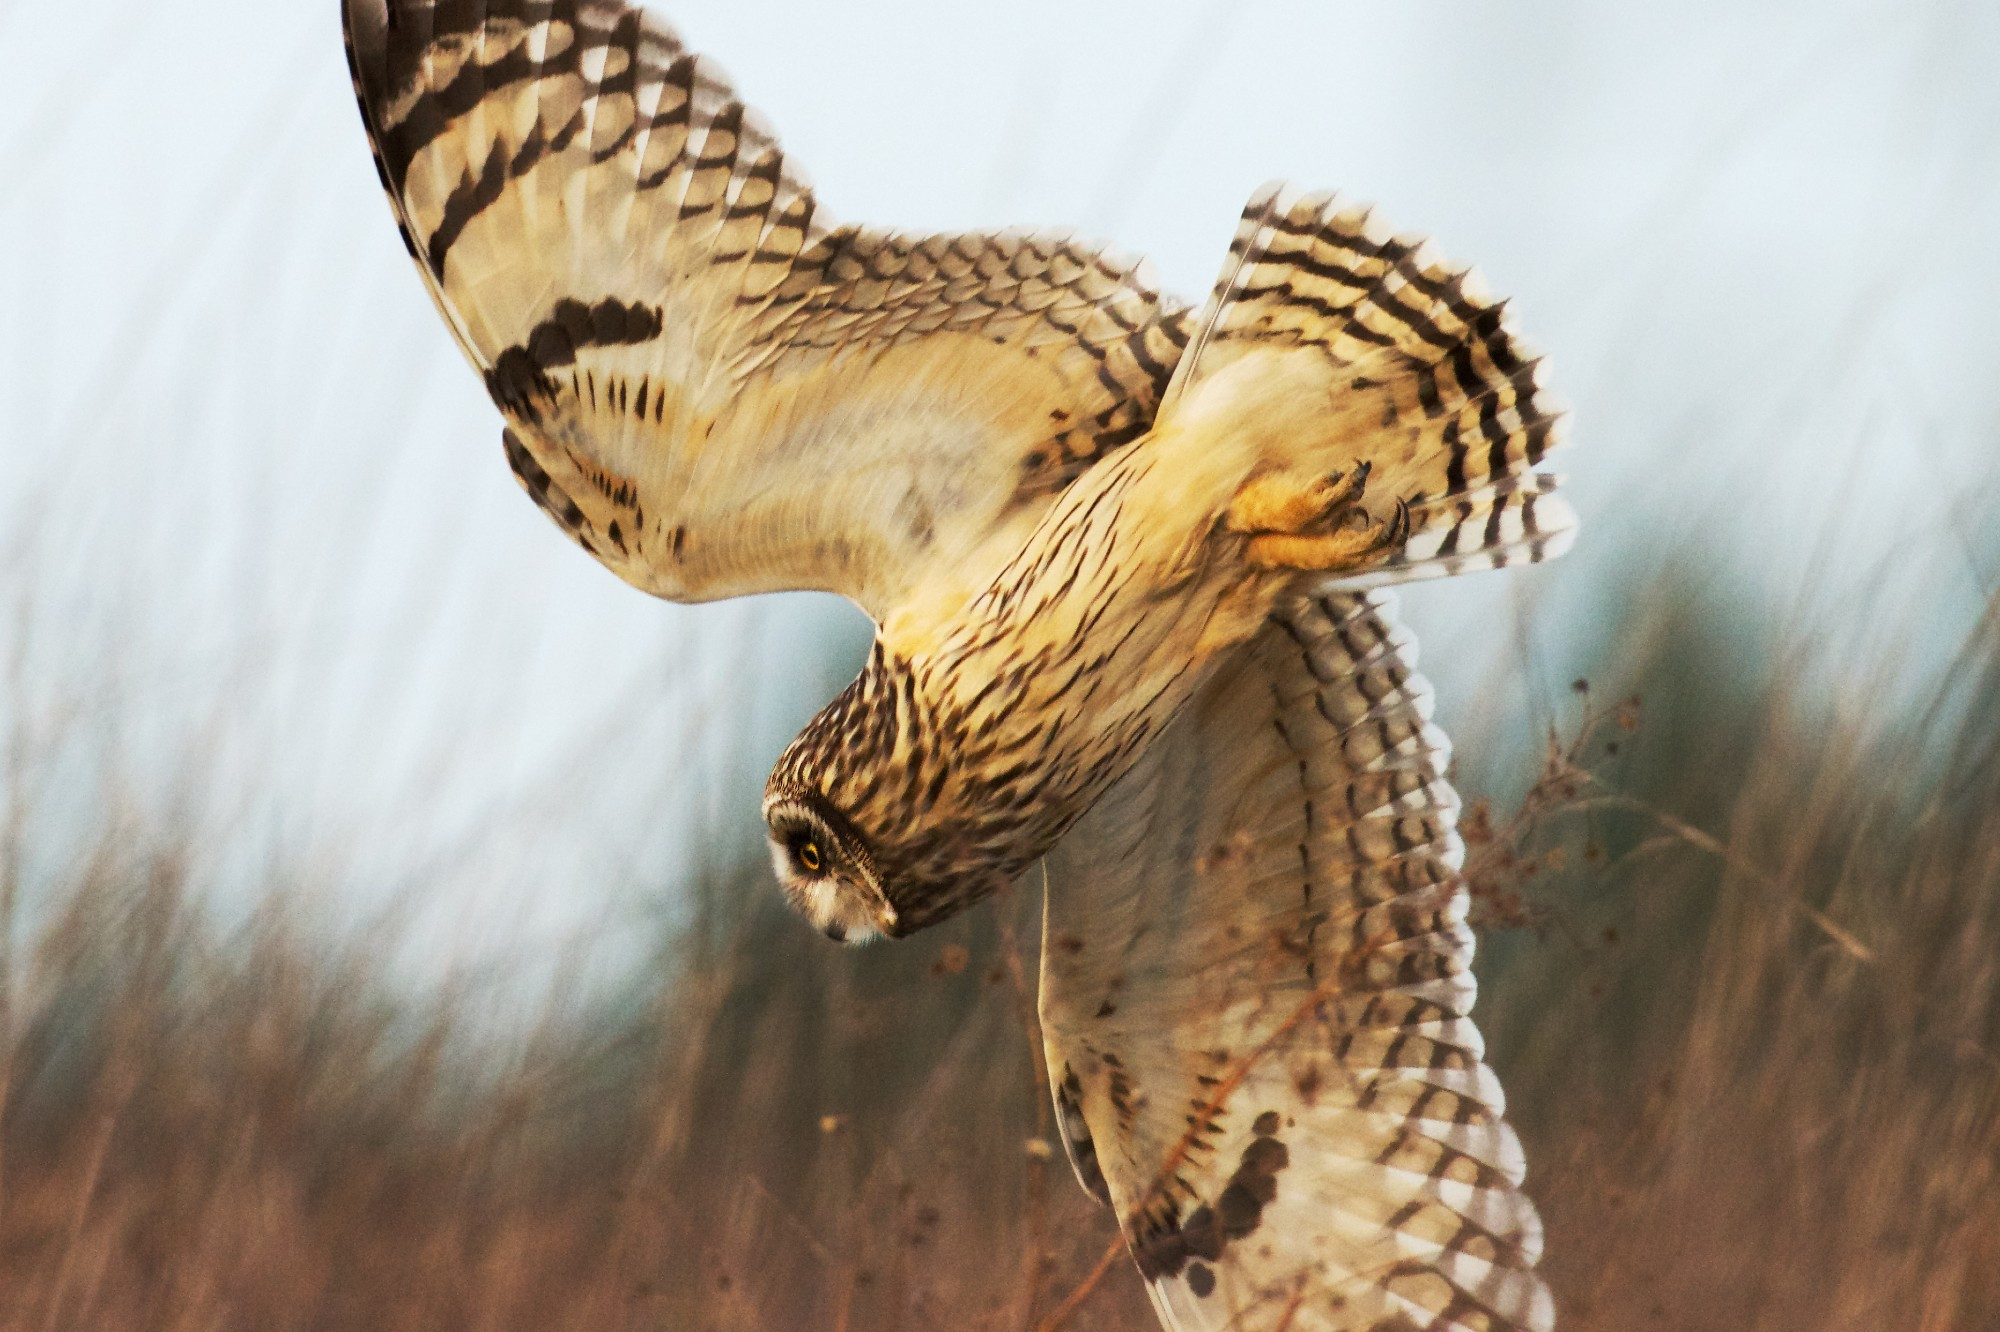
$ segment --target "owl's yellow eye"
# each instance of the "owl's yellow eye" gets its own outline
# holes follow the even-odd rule
[[[799,847],[798,854],[800,863],[807,871],[817,873],[823,868],[823,856],[817,841],[808,839]]]

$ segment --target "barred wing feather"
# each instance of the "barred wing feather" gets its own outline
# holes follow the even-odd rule
[[[1542,1247],[1538,1215],[1521,1190],[1524,1161],[1470,1014],[1474,993],[1454,794],[1445,777],[1447,741],[1430,723],[1430,694],[1386,595],[1333,592],[1291,603],[1223,670],[1051,855],[1041,1004],[1051,1081],[1072,1158],[1086,1187],[1111,1202],[1165,1324],[1178,1332],[1411,1332],[1538,1332],[1552,1325],[1550,1300],[1532,1269]]]
[[[834,223],[759,117],[743,106],[714,62],[690,53],[664,22],[619,0],[343,0],[352,73],[379,167],[409,248],[444,316],[508,419],[507,455],[525,488],[569,534],[620,575],[656,595],[694,601],[789,587],[842,591],[881,618],[919,576],[1014,522],[1027,526],[1046,500],[1097,458],[1145,432],[1186,337],[1184,310],[1164,303],[1136,264],[1064,236],[1021,233],[920,237]]]

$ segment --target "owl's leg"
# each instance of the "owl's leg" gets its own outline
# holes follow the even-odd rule
[[[1310,572],[1354,572],[1381,562],[1402,543],[1390,536],[1395,523],[1372,524],[1366,530],[1349,530],[1318,535],[1294,535],[1270,534],[1252,538],[1246,557],[1253,566],[1264,569]]]
[[[1393,515],[1385,521],[1376,519],[1360,506],[1371,468],[1365,462],[1348,474],[1317,478],[1301,486],[1296,476],[1279,473],[1259,477],[1246,484],[1232,503],[1224,521],[1229,530],[1251,536],[1246,556],[1254,567],[1317,572],[1354,571],[1380,562],[1408,539],[1410,521],[1407,506],[1399,502]]]
[[[1224,520],[1229,530],[1254,536],[1269,534],[1301,534],[1331,522],[1338,510],[1357,503],[1364,493],[1372,465],[1364,462],[1350,472],[1315,478],[1302,484],[1296,473],[1275,472],[1256,477],[1242,487],[1232,501]]]

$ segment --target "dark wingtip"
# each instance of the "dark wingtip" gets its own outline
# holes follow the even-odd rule
[[[389,17],[385,0],[341,0],[342,22],[350,60],[358,75],[365,69],[379,69],[382,56],[386,48]]]
[[[376,127],[375,107],[384,94],[383,77],[387,46],[388,11],[384,0],[341,0],[342,29],[350,73],[365,121],[373,132]]]

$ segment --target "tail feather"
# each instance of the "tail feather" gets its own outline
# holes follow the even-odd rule
[[[1364,586],[1544,560],[1566,551],[1578,524],[1551,475],[1536,470],[1563,439],[1564,409],[1544,387],[1544,360],[1515,335],[1504,302],[1492,298],[1474,271],[1447,265],[1423,239],[1391,233],[1372,210],[1324,193],[1303,195],[1271,185],[1254,196],[1244,213],[1228,261],[1164,401],[1160,419],[1201,412],[1204,391],[1285,423],[1287,466],[1333,470],[1364,461],[1372,463],[1367,502],[1371,512],[1404,503],[1411,513],[1410,536],[1390,560],[1341,585]]]
[[[1341,587],[1362,588],[1541,562],[1560,557],[1573,546],[1580,522],[1569,502],[1556,491],[1558,478],[1545,474],[1529,473],[1502,484],[1428,503],[1412,515],[1412,535],[1386,563],[1361,575],[1335,580]]]

